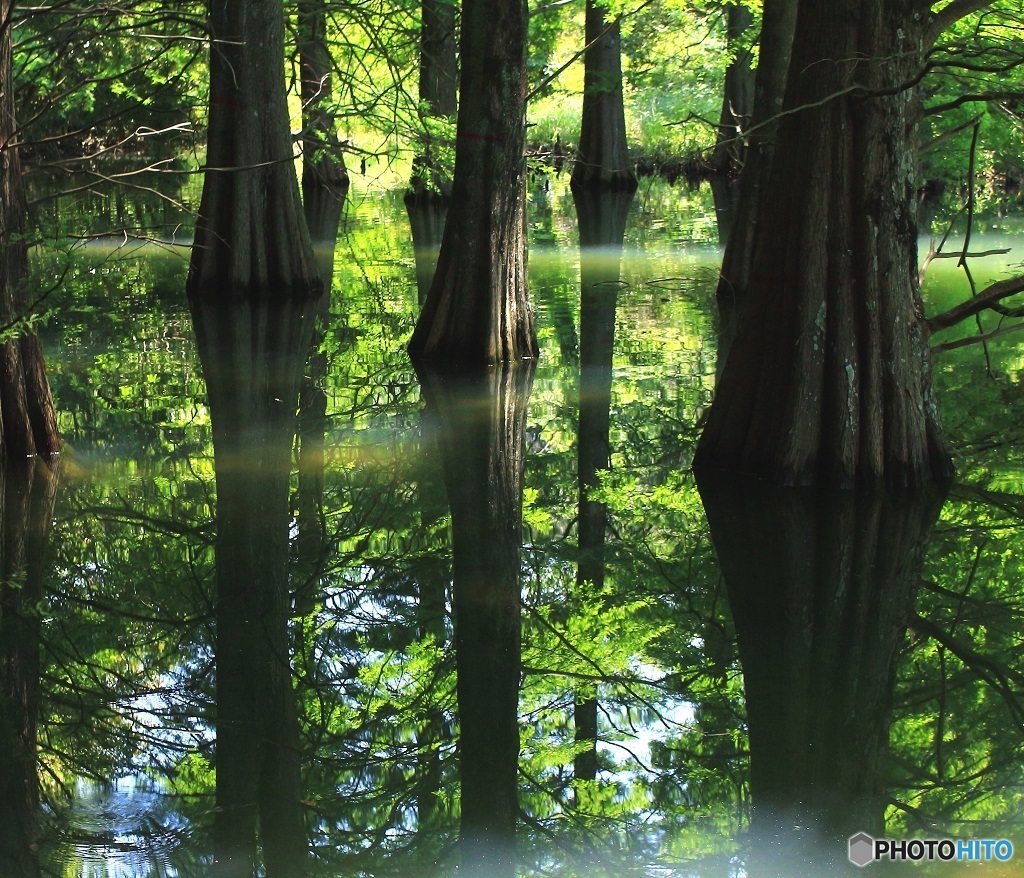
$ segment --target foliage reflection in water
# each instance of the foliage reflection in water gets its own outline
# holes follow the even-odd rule
[[[217,578],[241,574],[242,561],[215,575],[230,529],[213,499],[227,474],[218,410],[241,400],[241,381],[205,381],[183,295],[184,260],[153,248],[126,260],[97,245],[77,254],[44,339],[67,451],[42,598],[38,774],[45,804],[37,864],[62,875],[207,875],[224,806],[214,729],[227,721],[214,670],[229,621],[244,622],[264,573],[291,602],[270,641],[238,651],[235,667],[253,760],[266,750],[267,667],[290,668],[297,753],[297,803],[310,853],[270,871],[333,875],[448,875],[462,858],[459,838],[514,838],[515,865],[505,844],[484,849],[480,861],[504,874],[695,875],[821,874],[845,868],[845,833],[854,828],[903,834],[1022,838],[1021,553],[1019,346],[1011,337],[992,349],[993,382],[976,348],[942,352],[935,377],[962,471],[923,550],[933,508],[849,497],[827,510],[805,499],[786,512],[775,498],[708,499],[711,530],[687,464],[714,378],[716,341],[711,302],[716,252],[706,233],[711,204],[642,188],[626,217],[577,220],[569,194],[557,183],[531,191],[531,282],[543,355],[534,373],[490,371],[466,382],[415,373],[403,350],[418,309],[417,271],[406,212],[399,197],[354,193],[340,215],[320,204],[319,267],[334,280],[298,390],[298,420],[275,431],[280,500],[227,620]],[[269,487],[263,448],[237,476],[254,491]],[[818,847],[779,849],[795,824],[819,826]],[[244,501],[233,506],[238,535],[255,533]],[[60,272],[63,258],[51,251],[36,260],[43,275]],[[270,362],[235,365],[252,376]],[[267,817],[257,855],[267,856]]]

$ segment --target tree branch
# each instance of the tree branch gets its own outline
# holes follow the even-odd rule
[[[926,116],[939,114],[971,102],[984,102],[1000,100],[1010,100],[1024,98],[1024,91],[1015,90],[1013,91],[993,92],[970,94],[964,94],[953,100],[924,108],[923,115]]]
[[[1024,275],[995,282],[968,300],[924,322],[930,334],[950,327],[988,308],[993,304],[1013,295],[1024,291]]]
[[[934,43],[941,34],[959,20],[973,13],[994,5],[995,0],[954,0],[934,14],[926,33],[926,46]]]
[[[1013,333],[1024,329],[1024,321],[1010,326],[1001,328],[978,335],[969,336],[951,341],[938,344],[930,347],[931,353],[938,353],[977,343],[985,343],[995,338]]]

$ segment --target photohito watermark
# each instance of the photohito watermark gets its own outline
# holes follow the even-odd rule
[[[910,861],[1005,862],[1013,857],[1014,850],[1012,842],[1005,839],[895,839],[875,838],[861,831],[848,839],[848,858],[854,864],[863,867],[877,860]]]

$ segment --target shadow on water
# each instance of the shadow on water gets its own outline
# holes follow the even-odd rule
[[[750,752],[750,784],[753,803],[748,865],[751,877],[856,871],[847,860],[846,839],[860,831],[882,837],[889,796],[889,738],[897,660],[906,635],[921,574],[922,554],[944,499],[934,493],[902,494],[839,492],[775,488],[747,479],[715,474],[698,482],[729,596],[744,679]]]
[[[579,229],[581,294],[580,305],[579,356],[580,369],[577,444],[578,545],[576,585],[578,595],[603,592],[605,581],[605,548],[608,520],[607,504],[590,496],[600,488],[600,474],[610,467],[610,427],[617,297],[621,286],[621,262],[627,218],[636,193],[632,190],[609,192],[575,189],[573,195]],[[575,739],[581,747],[574,758],[574,773],[577,781],[595,782],[597,776],[598,704],[594,686],[579,689],[574,696]]]
[[[39,850],[39,798],[37,728],[40,698],[40,605],[43,600],[59,465],[55,456],[49,465],[38,458],[5,462],[0,469],[2,500],[0,572],[0,874],[14,878],[29,878],[40,875]]]
[[[252,876],[257,866],[257,824],[269,878],[304,874],[307,842],[301,809],[298,728],[291,670],[288,623],[292,609],[288,575],[289,551],[291,451],[296,429],[296,401],[319,304],[316,300],[251,301],[232,305],[196,299],[190,303],[208,394],[213,431],[217,494],[216,593],[216,812],[214,824],[215,876]]]
[[[526,410],[533,378],[532,362],[464,371],[439,371],[420,364],[417,368],[429,419],[437,437],[452,520],[454,619],[459,727],[460,837],[462,874],[489,878],[516,875],[515,836],[518,817],[519,695],[521,668],[520,570]]]

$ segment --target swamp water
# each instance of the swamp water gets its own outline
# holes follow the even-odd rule
[[[530,280],[542,354],[538,365],[462,377],[415,373],[403,350],[418,311],[417,262],[400,195],[353,191],[316,246],[332,277],[330,300],[314,310],[202,316],[203,361],[183,291],[188,258],[172,207],[118,197],[61,207],[92,217],[98,237],[35,254],[41,287],[60,279],[42,335],[65,446],[39,608],[38,775],[44,803],[35,862],[0,875],[189,876],[209,874],[215,846],[251,858],[253,814],[263,801],[262,849],[288,875],[297,831],[311,876],[387,876],[472,875],[702,876],[817,875],[858,871],[847,862],[847,836],[1010,839],[1020,852],[991,874],[1024,872],[1024,600],[1020,544],[1024,536],[1024,335],[938,354],[934,378],[960,475],[946,498],[838,496],[694,483],[688,461],[715,384],[717,234],[709,197],[645,184],[621,219],[580,225],[563,183],[532,185]],[[928,269],[932,312],[966,296],[950,259]],[[987,270],[994,279],[1024,257],[1024,234],[1009,223],[991,234],[1014,252]],[[164,244],[101,234],[126,223],[149,228]],[[913,866],[918,871],[960,874],[957,863]],[[298,419],[279,401],[298,391]],[[230,790],[216,800],[215,763]],[[270,593],[286,580],[287,605]],[[624,220],[624,250],[611,246]]]

